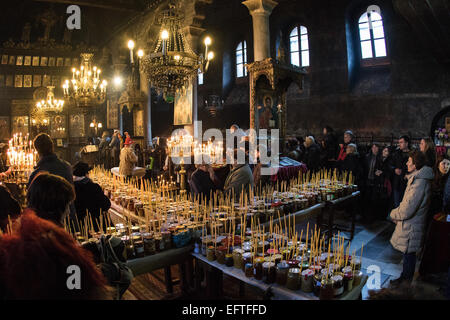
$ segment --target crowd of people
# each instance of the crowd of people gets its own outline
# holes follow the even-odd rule
[[[40,134],[34,138],[34,146],[39,156],[39,160],[28,182],[27,195],[27,208],[23,210],[5,186],[0,184],[0,229],[6,234],[0,237],[0,298],[16,299],[37,297],[50,298],[58,297],[71,298],[110,298],[111,291],[104,276],[95,266],[92,254],[82,250],[63,228],[65,218],[78,227],[88,212],[96,222],[101,213],[107,212],[111,205],[100,186],[89,178],[90,165],[79,161],[73,166],[56,156],[51,136]],[[432,139],[426,138],[422,139],[418,150],[413,150],[408,136],[399,137],[397,150],[374,143],[366,155],[358,153],[359,148],[351,131],[345,131],[341,145],[330,127],[325,127],[323,137],[318,144],[313,136],[288,141],[289,156],[305,163],[310,171],[326,168],[351,171],[362,193],[361,211],[366,219],[387,219],[396,225],[391,240],[392,246],[403,253],[403,271],[399,279],[392,281],[393,287],[413,280],[416,267],[416,257],[421,252],[422,264],[433,262],[433,249],[423,245],[427,238],[427,231],[436,215],[448,215],[450,207],[450,183],[449,174],[450,162],[445,155],[437,155]],[[250,154],[245,152],[245,163],[225,166],[225,171],[215,170],[206,163],[194,165],[188,177],[190,192],[207,198],[215,191],[219,190],[237,196],[255,186],[256,181],[260,181],[261,163],[249,164]],[[108,144],[118,153],[120,174],[129,178],[137,159],[133,151],[131,137],[127,136],[121,147],[118,132]],[[83,270],[83,290],[75,293],[57,281],[67,273],[61,269],[67,263],[79,265]],[[44,290],[41,283],[28,290],[24,289],[27,277],[39,277],[43,274],[53,274],[55,278],[46,282]],[[32,259],[38,254],[57,256],[38,268],[21,265],[25,259]],[[420,265],[421,276],[426,274],[430,268]],[[12,274],[14,270],[22,270],[22,277]],[[25,246],[23,240],[32,240],[33,245]],[[236,158],[239,149],[232,150]],[[231,130],[240,130],[235,124]],[[244,148],[248,151],[248,140]],[[95,222],[93,228],[99,229]]]

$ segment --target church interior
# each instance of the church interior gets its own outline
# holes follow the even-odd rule
[[[0,14],[0,225],[0,300],[70,299],[79,300],[225,300],[231,303],[249,300],[407,300],[449,300],[450,291],[450,2],[446,0],[75,0],[20,0],[3,2]]]

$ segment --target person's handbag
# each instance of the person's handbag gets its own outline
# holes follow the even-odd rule
[[[123,255],[124,249],[124,244],[122,240],[116,237],[109,235],[108,236],[102,235],[97,244],[100,254],[101,261],[99,265],[109,284],[117,289],[117,294],[116,299],[120,299],[125,291],[128,289],[134,276],[132,271],[125,263],[126,260]]]

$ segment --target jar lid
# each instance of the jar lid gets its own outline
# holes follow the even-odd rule
[[[283,269],[289,268],[289,264],[285,261],[284,260],[280,262],[277,264],[277,266],[278,268]]]
[[[275,266],[275,263],[273,262],[269,262],[267,261],[263,263],[263,268],[271,268]]]
[[[351,266],[347,266],[343,268],[342,267],[342,272],[345,273],[352,272],[352,267]]]
[[[303,276],[312,276],[314,275],[314,271],[310,269],[305,269],[307,270],[303,270],[302,273]]]
[[[246,252],[241,255],[245,258],[249,258],[253,256],[254,255],[250,252]]]
[[[290,270],[289,268],[289,273],[299,274],[300,272],[300,268],[291,268]]]

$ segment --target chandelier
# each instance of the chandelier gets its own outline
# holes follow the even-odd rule
[[[176,92],[183,92],[189,84],[193,78],[197,76],[199,72],[203,73],[207,71],[210,61],[215,57],[212,51],[208,52],[208,47],[211,43],[211,38],[205,37],[205,55],[197,55],[190,47],[186,40],[185,36],[181,31],[181,24],[184,18],[179,9],[177,9],[173,3],[169,3],[169,8],[161,13],[157,21],[161,26],[159,36],[154,51],[143,58],[141,66],[147,75],[148,79],[158,92],[158,95],[162,93],[165,101],[172,102]]]
[[[36,109],[41,112],[60,112],[63,110],[64,100],[59,99],[55,99],[54,93],[53,92],[54,86],[48,86],[47,96],[47,100],[42,100],[37,102],[36,105]]]
[[[81,53],[81,60],[80,71],[73,67],[72,72],[72,80],[65,80],[63,86],[65,98],[73,98],[76,102],[78,106],[89,106],[101,104],[105,101],[107,82],[106,80],[101,81],[100,76],[101,70],[95,66],[92,67],[92,63],[93,53]]]

